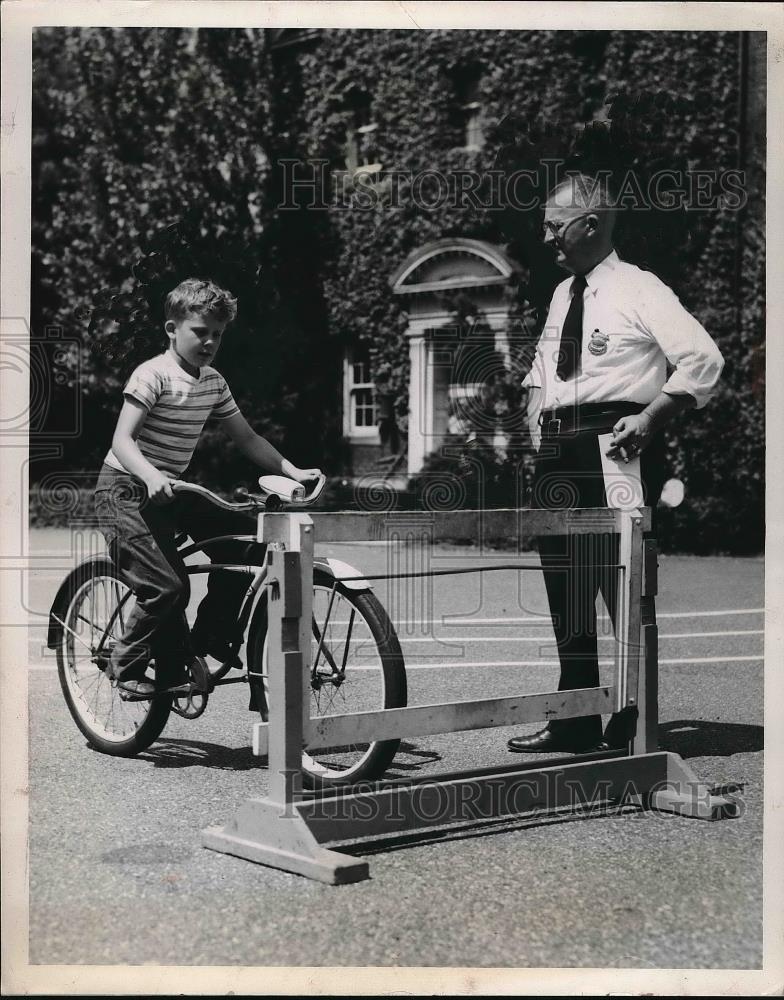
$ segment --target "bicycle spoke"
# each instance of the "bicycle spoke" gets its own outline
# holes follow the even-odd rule
[[[85,693],[89,693],[92,688],[97,688],[100,683],[101,676],[98,674],[92,677],[88,678],[82,688]]]
[[[385,653],[399,657],[399,663],[388,669],[403,670],[399,649],[394,653],[395,637],[376,598],[365,592],[344,591],[334,585],[334,579],[314,586],[310,652],[311,716],[322,717],[379,710],[405,701],[405,682],[390,703],[387,690],[387,662],[384,658]],[[316,781],[345,783],[378,773],[374,770],[383,759],[383,744],[367,740],[303,753],[303,770]],[[264,693],[268,700],[269,648],[266,640],[260,653]],[[273,717],[274,706],[267,703]]]
[[[317,634],[315,638],[319,639],[319,645],[314,658],[313,668],[314,672],[318,664],[319,657],[321,653],[323,644],[323,637],[329,625],[331,613],[337,591],[334,585],[330,593],[329,602],[324,623],[324,628],[321,639]],[[312,624],[314,630],[318,631],[318,625],[314,615]],[[334,663],[331,662],[331,666],[334,668]]]
[[[89,731],[109,743],[123,743],[134,737],[149,715],[151,702],[126,703],[112,685],[105,671],[95,661],[93,652],[81,635],[99,640],[99,649],[118,639],[117,630],[124,628],[127,609],[132,606],[130,591],[116,577],[107,575],[88,579],[74,597],[62,624],[65,636],[63,648],[63,676],[69,692],[69,707],[82,721]],[[80,635],[74,626],[83,630]]]
[[[86,643],[84,641],[73,628],[68,625],[56,615],[52,614],[52,616],[69,634],[75,638],[92,654],[92,648]]]
[[[314,674],[317,670],[319,658],[322,653],[332,669],[333,673],[339,672],[329,648],[325,643],[326,627],[324,631],[320,631],[318,624],[314,616],[312,620],[312,625],[313,633],[318,642],[317,650],[314,659],[312,670]]]
[[[114,585],[115,591],[116,611],[119,621],[121,635],[125,629],[125,620],[123,610],[124,609],[125,601],[120,592],[119,584],[115,581]]]
[[[348,651],[356,613],[354,608],[352,607],[350,615],[344,651],[343,659],[341,667],[341,673],[345,675],[346,663],[348,655]]]

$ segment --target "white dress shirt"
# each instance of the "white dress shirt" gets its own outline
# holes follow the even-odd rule
[[[586,275],[587,285],[584,294],[583,337],[580,374],[566,382],[557,377],[556,370],[561,332],[571,299],[572,275],[556,287],[532,367],[522,386],[540,390],[537,408],[553,408],[585,403],[617,402],[649,403],[663,391],[672,395],[690,394],[701,409],[715,391],[724,363],[721,353],[702,325],[683,307],[674,292],[655,275],[621,260],[614,250]],[[675,370],[667,378],[667,361]]]

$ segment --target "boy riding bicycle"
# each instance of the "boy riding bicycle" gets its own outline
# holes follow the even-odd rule
[[[123,404],[111,444],[96,485],[95,504],[100,527],[122,578],[136,595],[136,603],[112,652],[108,671],[125,697],[147,698],[156,690],[144,672],[154,657],[159,679],[162,671],[175,684],[195,654],[229,657],[233,626],[249,579],[242,573],[218,570],[208,575],[208,593],[200,604],[192,633],[183,614],[190,598],[189,575],[175,543],[176,534],[185,530],[195,542],[222,535],[255,532],[255,518],[219,510],[193,494],[173,494],[172,485],[188,466],[207,418],[217,418],[241,451],[261,468],[304,483],[321,475],[319,469],[297,469],[265,439],[254,432],[240,412],[222,375],[210,366],[227,325],[236,317],[236,299],[211,281],[189,278],[177,286],[166,297],[164,328],[170,344],[165,352],[137,366],[125,387]],[[242,542],[230,541],[209,545],[209,556],[216,563],[236,561],[246,547]]]

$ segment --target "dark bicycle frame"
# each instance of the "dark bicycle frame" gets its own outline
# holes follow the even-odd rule
[[[255,598],[267,575],[266,549],[261,564],[217,563],[196,564],[185,567],[188,575],[208,574],[220,570],[242,573],[253,577],[240,609],[237,619],[239,637],[230,643],[231,654],[236,656],[244,640],[245,632],[250,620]],[[185,532],[174,537],[178,553],[182,559],[197,552],[204,552],[210,545],[232,541],[246,542],[248,552],[253,544],[261,544],[255,535],[221,535],[186,544],[189,537]],[[314,620],[313,627],[319,644],[312,670],[315,672],[321,652],[339,677],[345,676],[345,654],[343,664],[338,668],[328,650],[324,649],[323,636]],[[117,618],[133,593],[130,589],[119,601],[117,607],[111,616],[94,654],[99,656]],[[212,681],[213,687],[246,682],[244,676],[233,678],[216,677]],[[337,580],[333,585],[325,626],[329,623]]]

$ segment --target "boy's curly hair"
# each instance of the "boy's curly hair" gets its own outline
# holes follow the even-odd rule
[[[165,319],[180,320],[190,314],[205,315],[209,314],[221,322],[228,323],[235,319],[237,312],[237,300],[227,291],[209,279],[187,278],[170,291],[166,297],[164,309]]]

